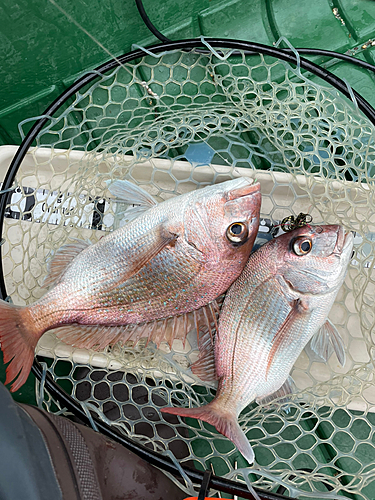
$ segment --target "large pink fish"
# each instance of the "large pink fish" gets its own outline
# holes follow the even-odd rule
[[[201,419],[215,426],[218,431],[228,437],[251,464],[254,460],[254,454],[247,438],[237,421],[240,412],[254,400],[262,400],[279,390],[281,395],[290,392],[282,384],[288,385],[288,376],[297,358],[308,341],[314,337],[314,349],[325,352],[329,340],[342,364],[345,360],[341,339],[336,329],[326,318],[345,277],[353,245],[353,236],[338,225],[325,226],[306,226],[284,234],[270,241],[252,254],[242,274],[231,287],[226,295],[222,309],[214,349],[208,333],[202,337],[200,359],[192,367],[194,373],[204,380],[219,379],[217,394],[212,402],[200,408],[163,408],[162,412]]]
[[[56,328],[57,335],[66,342],[79,347],[103,348],[110,343],[131,340],[136,341],[144,335],[158,344],[164,338],[170,342],[178,336],[184,339],[189,328],[187,313],[203,308],[208,322],[214,314],[211,302],[228,288],[239,275],[247,262],[258,229],[261,198],[259,184],[249,179],[239,178],[173,198],[159,204],[144,190],[126,181],[117,181],[109,187],[115,196],[139,207],[134,210],[136,217],[125,225],[92,245],[82,241],[76,241],[61,248],[53,258],[45,285],[54,285],[42,298],[32,305],[21,307],[0,301],[0,340],[5,362],[11,361],[7,368],[6,384],[18,377],[12,386],[13,392],[23,385],[30,371],[37,341],[45,331]],[[140,328],[139,323],[149,323]]]

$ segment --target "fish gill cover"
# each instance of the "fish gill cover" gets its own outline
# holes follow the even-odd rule
[[[175,51],[156,56],[149,55],[103,74],[98,74],[94,83],[82,88],[45,124],[19,170],[4,222],[3,266],[7,291],[14,304],[31,304],[47,291],[42,287],[49,260],[60,247],[75,238],[94,241],[126,223],[129,206],[112,197],[106,186],[116,179],[126,179],[141,186],[159,201],[240,175],[256,178],[261,182],[262,197],[260,242],[269,239],[269,226],[292,214],[307,213],[313,216],[313,224],[340,224],[355,234],[355,252],[346,279],[328,316],[343,338],[346,348],[346,363],[342,368],[333,353],[325,364],[308,346],[302,353],[291,372],[296,387],[289,401],[276,401],[262,405],[251,404],[240,416],[239,421],[255,452],[255,463],[250,469],[233,444],[205,422],[160,413],[162,406],[200,406],[214,398],[215,385],[201,382],[188,368],[198,357],[196,336],[193,330],[184,346],[176,340],[171,351],[165,343],[158,351],[153,345],[117,345],[98,352],[66,346],[50,331],[41,338],[37,349],[55,380],[80,401],[117,429],[155,450],[172,453],[181,464],[193,464],[202,469],[212,466],[216,474],[230,478],[251,479],[253,485],[303,498],[335,498],[339,495],[368,499],[375,476],[373,352],[371,335],[375,324],[373,263],[375,226],[373,181],[375,152],[374,128],[355,105],[317,78],[308,77],[286,63],[261,55],[231,54],[223,49],[224,58],[212,52]],[[40,402],[50,411],[59,411],[58,404],[46,393]]]

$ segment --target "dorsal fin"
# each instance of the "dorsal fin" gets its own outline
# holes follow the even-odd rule
[[[52,285],[54,285],[63,274],[68,266],[78,254],[89,246],[90,246],[90,242],[85,241],[76,239],[73,243],[67,244],[58,249],[48,264],[47,270],[47,274],[44,280],[43,285],[45,287]]]
[[[135,207],[126,210],[126,218],[128,221],[134,219],[147,210],[158,204],[154,198],[146,191],[140,187],[126,180],[116,180],[113,182],[107,181],[108,188],[112,195],[128,205],[135,205]]]
[[[124,343],[131,340],[135,346],[141,338],[146,338],[148,342],[153,341],[159,348],[161,341],[167,341],[171,348],[174,340],[179,339],[185,344],[187,334],[194,329],[194,311],[182,315],[147,323],[111,326],[105,325],[88,325],[74,324],[62,326],[56,329],[56,336],[68,344],[81,348],[85,348],[97,350],[101,350],[110,344],[114,345],[118,342]],[[208,325],[204,323],[207,314],[202,313],[202,308],[197,311],[199,319],[199,328],[200,332],[206,332],[212,343]],[[214,329],[214,321],[211,317],[212,321],[210,327]]]

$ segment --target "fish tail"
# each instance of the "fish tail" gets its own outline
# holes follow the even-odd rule
[[[4,362],[9,364],[6,370],[6,379],[5,384],[13,383],[11,387],[12,392],[18,390],[26,381],[29,375],[33,361],[36,344],[42,333],[36,330],[35,324],[31,319],[27,308],[10,304],[0,299],[0,341]]]
[[[238,423],[236,415],[226,412],[213,403],[208,403],[210,404],[197,408],[180,408],[172,407],[162,408],[160,412],[199,419],[204,421],[212,425],[222,434],[227,437],[233,442],[244,457],[251,465],[254,461],[254,453],[248,439]]]

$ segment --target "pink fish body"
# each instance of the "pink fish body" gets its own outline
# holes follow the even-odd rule
[[[220,316],[219,325],[214,347],[210,353],[206,346],[205,353],[192,368],[197,375],[208,380],[216,377],[219,381],[217,393],[213,401],[204,407],[194,409],[166,408],[161,411],[196,418],[209,422],[232,441],[251,464],[254,460],[254,454],[248,440],[238,424],[237,419],[241,411],[253,401],[263,399],[279,390],[286,381],[293,366],[305,345],[315,336],[319,337],[318,342],[326,342],[328,336],[334,346],[340,362],[344,362],[344,354],[338,333],[327,317],[340,287],[344,280],[353,245],[352,233],[346,234],[342,226],[306,226],[284,234],[267,243],[252,254],[243,272],[231,287],[226,295]]]
[[[80,347],[103,348],[110,343],[129,339],[131,332],[124,325],[154,322],[158,320],[176,317],[184,319],[184,315],[210,303],[228,288],[241,272],[251,251],[258,228],[261,197],[259,184],[249,179],[240,178],[207,187],[157,204],[148,193],[126,181],[117,181],[109,188],[114,195],[139,206],[134,211],[136,217],[121,228],[106,236],[93,245],[82,241],[76,241],[61,248],[52,259],[46,285],[53,286],[40,300],[30,306],[19,307],[0,301],[0,339],[5,362],[12,361],[7,368],[7,384],[19,374],[11,389],[16,390],[24,383],[30,371],[36,342],[45,331],[55,328],[58,336],[67,342]],[[158,343],[166,334],[167,324],[156,329],[137,330],[137,339],[144,334]],[[178,325],[176,321],[168,338],[172,341]]]

